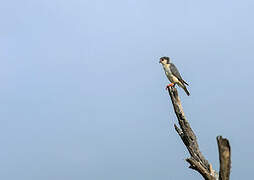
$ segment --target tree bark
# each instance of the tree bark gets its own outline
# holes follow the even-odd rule
[[[190,167],[188,167],[197,171],[202,175],[205,180],[229,180],[230,169],[231,163],[230,159],[231,157],[230,151],[230,147],[229,143],[227,139],[223,139],[221,136],[217,137],[218,147],[219,147],[220,161],[220,171],[219,175],[214,169],[213,171],[212,166],[208,161],[203,155],[199,149],[199,148],[196,136],[192,129],[191,129],[190,125],[185,116],[184,113],[178,93],[175,87],[169,87],[168,90],[174,109],[180,128],[175,124],[174,125],[176,131],[182,140],[188,151],[191,157],[186,159],[186,160],[190,165]]]
[[[231,164],[231,153],[229,141],[221,136],[217,136],[217,142],[219,151],[220,169],[219,176],[219,180],[229,180]]]

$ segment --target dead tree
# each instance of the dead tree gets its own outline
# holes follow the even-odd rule
[[[191,165],[188,167],[197,171],[202,175],[205,180],[229,180],[231,164],[231,153],[229,141],[221,136],[217,136],[217,142],[219,151],[220,169],[218,174],[215,170],[213,170],[212,166],[208,161],[202,154],[199,148],[196,136],[192,129],[191,129],[190,125],[185,116],[184,113],[178,93],[175,87],[169,87],[168,90],[169,94],[171,98],[174,109],[174,111],[177,117],[180,128],[175,124],[174,125],[175,129],[182,140],[188,151],[191,157],[190,157],[185,160]]]

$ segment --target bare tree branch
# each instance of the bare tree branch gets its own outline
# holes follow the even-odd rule
[[[217,139],[217,141],[219,152],[220,167],[219,178],[221,180],[229,180],[231,164],[231,153],[229,141],[221,136],[218,136]]]
[[[220,158],[220,178],[216,171],[212,169],[212,165],[205,158],[200,151],[199,148],[196,136],[190,126],[184,114],[183,108],[177,91],[175,87],[169,87],[168,90],[174,109],[175,113],[177,117],[180,128],[175,124],[174,125],[176,131],[181,138],[187,149],[191,157],[186,159],[186,161],[190,164],[190,168],[195,170],[199,172],[203,177],[206,180],[229,180],[230,166],[231,162],[230,161],[230,148],[228,140],[220,137],[217,138],[219,148]]]

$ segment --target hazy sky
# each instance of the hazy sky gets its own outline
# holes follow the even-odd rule
[[[254,155],[253,134],[254,81],[253,62],[254,44],[254,1],[216,0],[211,1],[195,0],[159,0],[155,1],[135,0],[72,0],[10,0],[0,2],[0,97],[1,101],[0,106],[0,179],[7,180],[165,180],[187,179],[192,180],[203,179],[199,174],[189,169],[184,159],[190,156],[174,129],[173,124],[177,122],[165,87],[168,82],[159,63],[160,56],[170,56],[184,78],[190,85],[189,89],[191,96],[187,97],[183,90],[179,89],[186,115],[198,138],[201,150],[205,156],[218,171],[219,166],[216,135],[229,138],[232,149],[232,179],[252,179]]]

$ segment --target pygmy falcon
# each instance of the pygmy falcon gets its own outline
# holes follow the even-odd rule
[[[185,84],[187,85],[189,84],[185,82],[182,78],[179,72],[174,64],[170,62],[170,58],[168,57],[161,57],[159,63],[161,63],[165,72],[165,73],[167,77],[171,83],[167,85],[166,90],[169,87],[175,86],[175,84],[176,84],[182,88],[183,88],[187,95],[189,96],[190,94],[187,89],[185,85]]]

